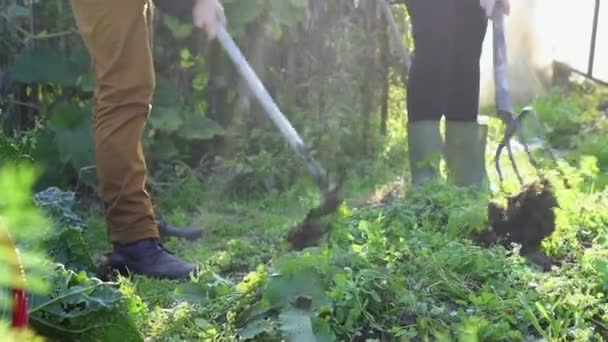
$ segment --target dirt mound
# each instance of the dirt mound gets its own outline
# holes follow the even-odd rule
[[[477,240],[487,245],[499,242],[509,246],[514,243],[522,245],[521,253],[532,262],[542,266],[544,270],[549,270],[554,263],[552,259],[543,253],[541,249],[541,242],[555,231],[555,215],[554,211],[559,205],[551,185],[547,179],[526,185],[520,193],[508,197],[506,207],[493,202],[488,204],[488,218],[491,227],[490,231],[476,237]]]

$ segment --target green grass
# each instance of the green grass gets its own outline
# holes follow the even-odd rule
[[[179,256],[202,265],[205,272],[196,279],[183,283],[154,280],[139,276],[121,279],[124,294],[140,298],[147,305],[141,330],[154,341],[179,341],[183,340],[232,341],[239,336],[249,336],[258,341],[309,340],[314,336],[320,341],[516,341],[544,339],[548,341],[599,341],[608,337],[608,301],[604,294],[608,287],[608,192],[605,179],[605,144],[608,131],[593,108],[603,95],[563,95],[552,93],[536,102],[540,117],[553,134],[554,147],[564,153],[558,169],[568,178],[571,188],[562,186],[562,176],[541,150],[535,154],[543,163],[542,171],[555,183],[561,207],[557,212],[558,230],[542,244],[546,252],[561,261],[562,265],[546,273],[503,247],[483,248],[466,239],[467,233],[485,229],[485,202],[440,182],[418,190],[404,189],[405,197],[379,208],[364,207],[362,200],[380,191],[381,187],[407,174],[407,164],[390,169],[377,162],[368,162],[363,169],[375,171],[350,176],[347,186],[347,207],[334,219],[335,228],[324,246],[300,252],[290,252],[285,245],[285,234],[320,198],[307,179],[285,193],[269,193],[247,199],[232,198],[223,194],[213,179],[204,180],[194,172],[185,172],[156,195],[158,208],[170,223],[205,227],[205,237],[196,244],[170,240],[165,244]],[[97,213],[88,218],[85,239],[95,253],[108,248],[103,221]],[[498,186],[493,164],[493,153],[503,128],[498,121],[492,119],[487,161],[490,178]],[[520,149],[516,157],[526,181],[534,181],[538,175]],[[519,187],[505,155],[503,166],[507,193],[516,192]],[[575,136],[582,129],[588,132],[584,137]],[[576,123],[577,130],[568,131]]]

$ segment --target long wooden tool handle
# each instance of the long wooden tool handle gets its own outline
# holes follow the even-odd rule
[[[238,47],[230,36],[226,31],[224,27],[220,27],[217,36],[220,42],[239,71],[246,81],[249,87],[264,109],[266,113],[280,131],[289,144],[299,157],[303,159],[318,186],[324,191],[328,185],[320,165],[314,160],[297,132],[282,113],[267,91],[262,83],[248,63]]]

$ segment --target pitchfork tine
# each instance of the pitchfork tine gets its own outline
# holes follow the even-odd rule
[[[507,152],[514,171],[516,175],[521,186],[523,186],[523,179],[520,173],[516,164],[512,150],[510,140],[510,136],[506,143]]]
[[[498,146],[495,155],[495,166],[501,183],[504,181],[502,173],[500,166],[500,156],[505,146],[505,145],[502,141]]]
[[[510,141],[512,137],[515,133],[519,125],[519,118],[515,118],[512,113],[503,111],[499,112],[499,114],[506,126],[504,135],[502,140],[497,149],[495,159],[496,157],[496,168],[499,175],[500,180],[501,184],[504,180],[500,166],[500,157],[505,147],[506,147],[508,153],[509,159],[520,184],[523,185],[523,180],[520,174],[514,158]]]

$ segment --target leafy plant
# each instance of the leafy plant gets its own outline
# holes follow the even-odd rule
[[[43,296],[32,296],[30,303],[31,307],[30,314],[33,326],[40,332],[47,336],[60,340],[68,340],[107,341],[111,340],[144,341],[135,323],[134,317],[130,307],[130,299],[123,297],[116,284],[103,282],[95,278],[90,278],[83,272],[77,273],[67,269],[61,265],[57,265],[48,280],[52,287],[50,294]]]
[[[38,207],[42,209],[48,216],[53,218],[56,220],[55,225],[80,228],[85,228],[86,226],[81,217],[73,210],[76,203],[76,196],[74,192],[69,192],[63,191],[56,187],[51,187],[35,194],[34,198]]]
[[[46,285],[41,276],[47,273],[44,269],[48,260],[44,252],[42,241],[47,236],[49,229],[48,221],[33,203],[30,196],[37,173],[30,163],[6,163],[0,169],[0,186],[3,190],[0,200],[0,229],[5,230],[11,235],[21,255],[24,270],[27,275],[25,284],[26,290],[35,293],[45,292]],[[0,279],[0,287],[11,287],[19,282],[11,277],[14,273],[12,267],[16,261],[11,258],[12,253],[4,250],[0,254],[0,268],[2,269]]]

